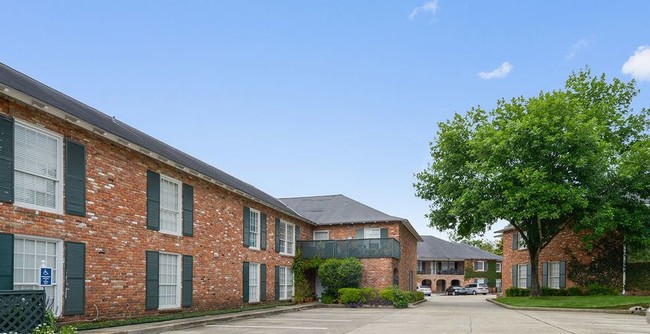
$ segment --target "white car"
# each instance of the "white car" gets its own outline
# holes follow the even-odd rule
[[[426,286],[421,286],[417,288],[417,291],[423,292],[426,296],[431,296],[431,294],[432,292],[430,287]]]
[[[469,294],[475,295],[480,293],[481,294],[485,295],[490,292],[486,284],[478,283],[472,283],[465,286],[468,295]]]

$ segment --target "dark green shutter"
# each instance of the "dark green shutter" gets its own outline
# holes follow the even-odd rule
[[[193,294],[193,257],[188,255],[183,255],[182,261],[182,306],[187,307],[192,306],[193,302],[192,298]]]
[[[243,262],[243,301],[248,303],[249,299],[249,262]]]
[[[280,268],[279,266],[275,266],[275,276],[274,280],[275,300],[279,300],[280,298],[280,284],[279,279],[280,273],[279,275]]]
[[[266,286],[267,272],[267,268],[266,264],[260,264],[260,290],[259,297],[260,301],[265,301],[267,297]]]
[[[0,263],[3,263],[0,266],[0,290],[13,290],[13,282],[14,260],[14,238],[13,234],[8,234],[0,233]]]
[[[364,229],[362,228],[357,228],[356,231],[356,239],[364,239]]]
[[[65,242],[65,288],[64,315],[83,315],[85,312],[85,243]]]
[[[157,309],[159,306],[159,253],[154,251],[146,251],[146,288],[145,309]]]
[[[12,119],[0,116],[0,201],[12,203],[14,200],[14,123]]]
[[[275,252],[279,253],[280,251],[280,226],[281,222],[279,218],[275,220]]]
[[[562,289],[566,288],[566,262],[562,261],[560,263],[560,289]]]
[[[267,217],[265,213],[261,213],[260,216],[260,225],[261,223],[260,230],[260,234],[261,232],[260,239],[260,249],[262,250],[266,250],[267,246]]]
[[[531,269],[531,264],[527,264],[527,269],[526,286],[527,288],[531,288],[532,283],[531,278],[531,273],[532,267]]]
[[[301,230],[300,226],[295,226],[295,241],[297,241],[301,240],[300,234]]]
[[[183,218],[182,227],[182,234],[185,236],[193,236],[193,222],[194,200],[194,196],[193,187],[184,183],[182,186],[182,201],[183,211],[182,220]]]
[[[160,175],[156,173],[151,171],[147,171],[147,228],[158,231],[160,227]]]
[[[544,262],[542,265],[542,287],[548,287],[549,285],[549,273],[548,275],[549,268],[549,264],[548,262]]]
[[[243,246],[245,247],[249,247],[250,245],[250,208],[249,208],[245,206],[243,208]]]
[[[514,233],[513,234],[513,239],[512,248],[513,250],[517,250],[519,247],[519,234],[520,233],[516,232]]]
[[[68,214],[80,216],[85,216],[86,212],[86,169],[85,146],[66,139],[65,144],[66,149],[65,166],[65,210]]]
[[[512,265],[512,287],[518,287],[518,265]]]
[[[380,238],[388,238],[388,228],[381,228],[380,231]]]

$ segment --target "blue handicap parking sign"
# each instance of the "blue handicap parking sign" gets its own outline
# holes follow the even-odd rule
[[[52,268],[46,267],[41,267],[40,270],[40,276],[39,285],[42,286],[51,286],[52,284]]]

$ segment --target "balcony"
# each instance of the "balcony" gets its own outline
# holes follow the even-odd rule
[[[389,258],[400,259],[400,242],[393,238],[379,238],[377,239],[359,239],[337,240],[320,240],[298,241],[297,245],[301,252],[301,256],[306,259],[319,258],[345,258],[349,257],[362,258]]]
[[[447,270],[419,270],[418,269],[417,274],[422,275],[464,275],[464,269],[449,269]]]

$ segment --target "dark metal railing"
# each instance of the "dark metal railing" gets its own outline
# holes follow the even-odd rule
[[[345,258],[349,257],[362,258],[391,258],[400,259],[401,255],[400,250],[400,242],[393,238],[378,238],[376,239],[359,239],[337,240],[320,240],[298,241],[297,244],[301,252],[301,256],[306,259],[317,258]]]

